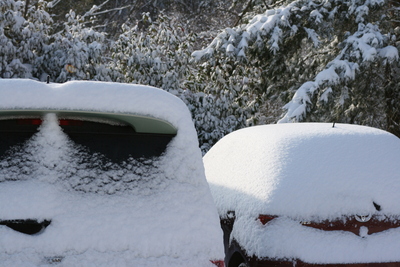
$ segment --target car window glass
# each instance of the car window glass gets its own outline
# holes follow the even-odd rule
[[[0,120],[0,157],[5,153],[12,147],[23,144],[25,142],[30,138],[31,138],[33,134],[37,132],[37,128],[41,125],[41,120],[36,118],[37,119],[18,119]]]
[[[101,153],[114,162],[120,162],[131,157],[138,159],[156,157],[160,156],[165,150],[167,145],[173,137],[172,135],[161,134],[137,133],[135,131],[131,126],[117,124],[113,125],[104,123],[89,121],[80,121],[68,119],[60,119],[60,125],[63,130],[69,137],[73,141],[88,148],[93,153]]]
[[[70,119],[60,119],[54,114],[47,114],[43,121],[39,118],[32,118],[4,120],[0,120],[0,181],[38,178],[52,182],[56,180],[63,180],[69,186],[78,191],[112,193],[136,187],[143,184],[160,183],[160,179],[163,175],[159,167],[159,163],[165,150],[173,135],[152,134],[136,133],[132,127],[126,125]]]

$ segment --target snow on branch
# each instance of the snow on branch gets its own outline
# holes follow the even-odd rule
[[[308,35],[308,38],[312,40],[314,44],[314,47],[318,47],[320,43],[319,37],[317,33],[316,34],[315,30],[308,28],[304,27],[304,28]]]
[[[221,32],[205,49],[193,52],[192,55],[195,61],[206,60],[212,58],[217,51],[224,56],[230,57],[245,58],[249,46],[254,42],[259,49],[266,45],[269,50],[275,54],[280,50],[279,46],[283,43],[284,39],[297,33],[299,28],[303,28],[314,45],[316,47],[320,45],[319,35],[317,34],[316,29],[312,29],[307,26],[309,22],[314,25],[319,29],[324,26],[324,19],[334,19],[337,9],[336,4],[348,6],[349,14],[354,14],[356,17],[355,22],[360,24],[364,22],[366,18],[369,14],[369,10],[375,6],[384,4],[385,0],[349,0],[341,1],[337,0],[331,1],[322,0],[317,2],[300,0],[296,0],[285,6],[268,10],[264,13],[255,16],[248,24],[226,29]],[[364,60],[372,60],[377,51],[366,46],[360,50],[364,50]],[[306,19],[306,24],[298,25],[295,22],[301,17]]]
[[[381,34],[378,26],[370,24],[359,24],[358,31],[349,37],[343,42],[344,47],[340,54],[332,61],[328,63],[326,68],[317,74],[314,81],[309,81],[305,83],[297,89],[291,101],[284,106],[287,111],[284,117],[277,123],[283,123],[301,121],[306,115],[309,110],[311,103],[310,99],[318,90],[322,90],[328,88],[321,96],[319,101],[328,102],[329,96],[333,91],[331,86],[339,84],[348,80],[354,80],[360,64],[380,59],[384,62],[392,62],[399,59],[398,50],[392,46],[384,46],[387,41],[385,36]],[[338,104],[343,105],[343,100]]]
[[[279,44],[281,43],[284,36],[283,31],[287,29],[293,33],[297,32],[297,26],[291,25],[290,18],[293,12],[298,10],[295,6],[301,1],[295,1],[290,4],[276,9],[267,10],[264,14],[257,15],[246,25],[239,26],[234,28],[227,28],[216,37],[205,49],[193,52],[192,57],[197,61],[211,58],[216,50],[224,51],[227,56],[245,57],[248,46],[250,41],[258,43],[261,43],[262,39],[267,39],[268,41],[269,49],[275,54],[279,49]]]
[[[279,46],[286,36],[291,36],[298,32],[298,25],[294,25],[292,21],[294,16],[298,16],[303,12],[302,16],[309,17],[318,25],[324,24],[323,23],[325,13],[329,18],[332,15],[324,7],[325,3],[317,4],[310,0],[305,6],[303,0],[292,1],[289,5],[273,9],[268,10],[263,14],[256,15],[247,25],[243,25],[233,28],[227,28],[220,33],[205,49],[193,52],[192,57],[197,61],[208,59],[212,57],[216,51],[220,51],[227,56],[245,57],[249,43],[253,42],[257,43],[259,47],[262,45],[262,40],[267,40],[268,49],[275,54],[279,51]],[[303,27],[316,48],[320,43],[318,34],[311,28]],[[357,9],[356,3],[351,2],[350,7],[362,21],[363,16],[368,15],[367,9]],[[369,5],[375,5],[377,1],[374,2],[370,1]],[[337,12],[334,9],[333,13]],[[303,8],[299,8],[301,5]]]

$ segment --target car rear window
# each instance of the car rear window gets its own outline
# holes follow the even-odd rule
[[[144,133],[135,131],[134,127],[122,122],[99,118],[98,119],[78,117],[59,118],[51,112],[43,117],[17,118],[0,119],[0,182],[33,179],[52,182],[60,182],[77,191],[92,192],[114,193],[140,187],[145,188],[153,188],[162,184],[169,179],[164,172],[165,167],[160,166],[168,145],[176,134]]]
[[[36,123],[33,123],[33,119],[31,124],[27,124],[21,119],[10,119],[8,120],[0,120],[0,158],[12,147],[23,144],[26,141],[36,132],[38,127],[41,122],[40,118],[36,120]]]
[[[143,133],[137,133],[132,126],[113,121],[101,122],[89,121],[84,118],[76,119],[62,118],[58,121],[65,134],[74,142],[85,147],[92,153],[100,153],[113,162],[120,162],[132,158],[136,159],[158,157],[164,152],[168,144],[175,135],[169,134]],[[0,156],[5,153],[12,147],[21,145],[34,135],[42,123],[42,118],[16,118],[10,119],[0,120]]]

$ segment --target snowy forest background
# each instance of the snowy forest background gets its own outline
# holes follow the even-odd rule
[[[0,0],[0,78],[29,78],[44,81],[50,76],[50,81],[60,83],[70,80],[91,80],[146,84],[162,88],[179,97],[187,104],[192,114],[203,153],[226,134],[240,128],[267,123],[304,121],[353,123],[381,128],[400,136],[400,0],[150,0]]]

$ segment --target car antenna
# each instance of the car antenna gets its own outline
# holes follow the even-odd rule
[[[51,83],[50,82],[50,75],[48,75],[47,78],[47,84]]]

